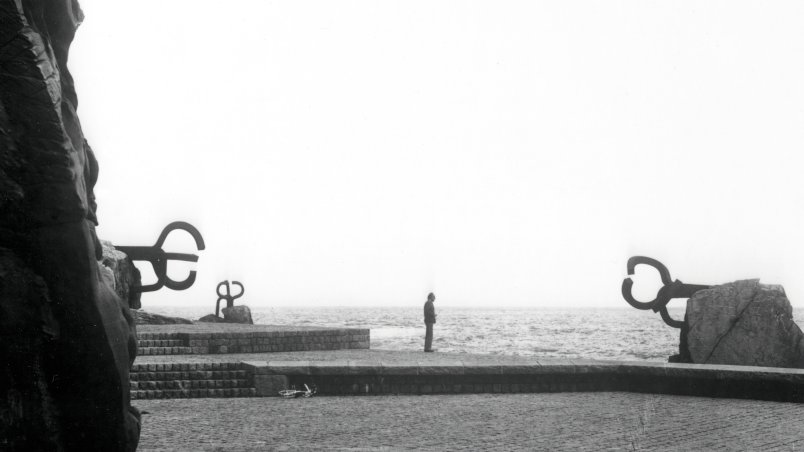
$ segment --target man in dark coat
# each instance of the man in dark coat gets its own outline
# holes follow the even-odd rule
[[[433,293],[429,293],[427,301],[424,305],[424,320],[426,327],[426,334],[424,352],[433,352],[432,346],[433,332],[433,324],[436,323],[436,316],[434,308],[435,295]]]

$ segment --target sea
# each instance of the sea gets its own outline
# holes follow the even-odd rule
[[[656,313],[630,308],[472,308],[437,305],[437,322],[434,329],[434,348],[442,352],[477,354],[510,355],[550,358],[653,361],[666,362],[669,356],[678,353],[679,330],[666,325]],[[422,306],[403,307],[263,307],[251,307],[254,322],[261,324],[363,328],[370,329],[371,349],[413,351],[422,349],[425,330],[423,322]],[[150,312],[195,320],[211,312],[209,308],[171,306],[145,310]],[[674,318],[682,319],[685,311],[681,308],[669,311]]]

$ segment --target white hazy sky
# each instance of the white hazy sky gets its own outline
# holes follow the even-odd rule
[[[639,254],[659,258],[683,282],[713,284],[752,277],[784,285],[793,304],[804,301],[804,187],[800,157],[804,143],[804,2],[686,1],[388,1],[146,0],[134,3],[103,0],[81,0],[86,17],[72,48],[70,66],[77,82],[83,128],[100,161],[99,235],[118,244],[152,244],[163,227],[173,220],[188,220],[200,229],[208,245],[197,265],[170,265],[174,279],[183,279],[189,266],[199,271],[197,284],[183,293],[165,290],[143,295],[144,308],[168,305],[214,305],[217,281],[238,279],[247,287],[243,302],[253,305],[421,304],[431,289],[448,305],[626,306],[619,293],[628,256]],[[648,271],[638,273],[636,293],[650,299],[659,277]],[[189,241],[176,234],[167,251],[192,251]]]

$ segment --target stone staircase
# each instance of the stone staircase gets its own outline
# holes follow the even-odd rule
[[[277,352],[370,349],[370,333],[369,329],[304,327],[296,328],[262,325],[216,324],[192,325],[138,325],[138,357],[130,371],[130,399],[158,399],[224,397],[253,397],[258,395],[254,380],[254,375],[242,361],[243,354],[273,353]],[[224,355],[241,354],[237,358]]]
[[[130,393],[132,399],[197,398],[220,397],[256,397],[256,390],[247,372],[240,362],[207,362],[200,363],[135,364],[130,371]]]
[[[192,348],[187,345],[187,341],[182,339],[165,339],[161,340],[143,339],[138,339],[138,356],[157,355],[165,355],[188,354],[192,353]]]

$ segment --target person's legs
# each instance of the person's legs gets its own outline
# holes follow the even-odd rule
[[[430,351],[432,350],[433,328],[433,324],[427,322],[426,327],[426,333],[424,350],[426,351]]]

